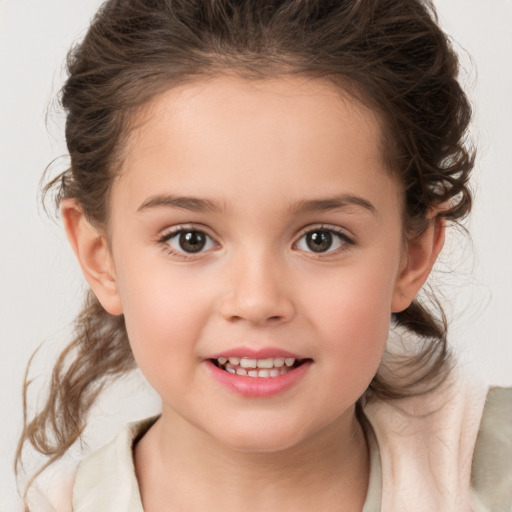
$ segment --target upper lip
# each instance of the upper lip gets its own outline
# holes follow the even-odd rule
[[[305,357],[280,348],[268,347],[257,349],[253,347],[237,347],[219,352],[208,357],[205,359],[217,359],[221,357],[231,357],[255,359],[264,359],[280,357],[289,358],[294,358],[298,360],[305,359],[307,358]]]

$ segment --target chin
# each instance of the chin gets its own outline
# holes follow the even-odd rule
[[[216,437],[218,442],[230,449],[241,452],[264,453],[271,453],[283,451],[291,448],[299,444],[305,440],[307,435],[303,430],[296,427],[283,428],[283,426],[265,425],[260,424],[256,429],[254,424],[248,429],[234,429],[232,428],[223,430],[222,434]]]

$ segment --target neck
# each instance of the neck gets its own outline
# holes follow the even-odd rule
[[[368,451],[362,429],[352,410],[320,431],[291,448],[270,452],[251,452],[236,450],[221,444],[207,434],[166,412],[135,447],[135,463],[144,509],[148,512],[157,512],[161,510],[201,510],[220,511],[243,510],[247,511],[272,510],[308,511],[313,510],[339,510],[339,503],[343,503],[343,510],[361,510],[367,490],[369,471]]]

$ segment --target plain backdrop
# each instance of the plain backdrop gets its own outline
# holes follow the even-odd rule
[[[84,285],[59,223],[51,220],[42,212],[38,195],[41,173],[52,160],[65,154],[63,135],[63,115],[53,104],[64,76],[64,57],[71,43],[82,36],[89,20],[100,2],[96,0],[0,0],[0,388],[0,511],[8,512],[17,508],[12,462],[22,420],[21,390],[25,368],[30,355],[43,342],[31,375],[34,379],[31,396],[34,401],[46,380],[54,357],[69,339],[70,325],[79,308]],[[512,105],[512,2],[508,0],[436,0],[441,24],[456,42],[463,66],[464,83],[475,108],[473,132],[479,148],[474,184],[476,197],[473,215],[467,225],[471,234],[471,243],[461,232],[450,234],[434,281],[441,283],[451,324],[450,340],[462,364],[478,378],[491,384],[512,385]],[[136,374],[113,388],[96,408],[86,439],[91,449],[105,443],[124,423],[158,411],[158,402],[141,377]],[[64,169],[65,158],[54,163],[54,170]]]

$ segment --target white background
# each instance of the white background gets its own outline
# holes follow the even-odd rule
[[[60,225],[49,220],[40,209],[38,197],[39,181],[45,166],[65,152],[62,129],[63,114],[51,106],[62,81],[64,56],[71,43],[81,37],[89,19],[100,2],[96,0],[0,0],[0,363],[0,511],[8,512],[16,508],[12,460],[22,421],[21,392],[24,370],[30,355],[41,343],[46,342],[34,366],[34,391],[41,388],[53,358],[69,337],[71,322],[79,307],[84,287]],[[435,276],[451,305],[447,309],[452,320],[451,341],[460,359],[475,376],[492,384],[512,385],[512,145],[512,2],[508,0],[436,0],[442,26],[460,45],[466,86],[475,107],[474,133],[480,149],[475,175],[476,202],[469,226],[472,243],[460,234],[450,238],[443,254],[442,269]],[[157,411],[157,401],[140,378],[132,378],[120,384],[101,402],[87,435],[91,449],[103,443],[125,422]],[[64,162],[54,164],[56,169],[63,169]]]

